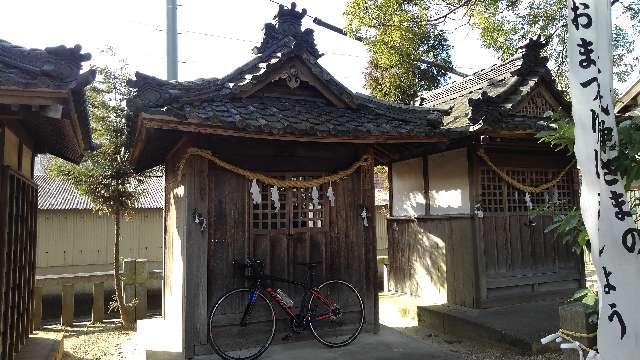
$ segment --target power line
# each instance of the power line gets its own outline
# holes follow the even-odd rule
[[[314,24],[338,34],[349,38],[357,41],[364,44],[365,40],[361,37],[357,36],[351,37],[342,29],[323,20],[317,17],[313,17],[308,12],[305,16],[312,18]],[[432,66],[441,70],[461,77],[465,77],[470,76],[450,66],[428,59],[424,59],[419,61],[421,64]],[[290,8],[285,5],[275,0],[266,0],[268,1],[277,4],[286,8]]]

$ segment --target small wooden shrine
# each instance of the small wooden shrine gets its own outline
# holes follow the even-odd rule
[[[166,173],[166,193],[164,256],[164,325],[170,338],[179,339],[179,347],[185,357],[211,351],[207,341],[207,318],[209,310],[223,293],[245,283],[232,273],[232,260],[253,257],[263,259],[268,273],[301,280],[306,270],[294,262],[322,261],[318,274],[321,279],[341,278],[355,285],[365,302],[366,329],[375,331],[378,326],[378,307],[376,285],[376,252],[373,162],[379,152],[374,145],[408,141],[431,142],[442,123],[442,113],[434,110],[383,102],[349,91],[317,62],[321,55],[314,42],[313,30],[300,27],[306,10],[298,11],[293,3],[290,9],[280,7],[274,24],[265,24],[262,44],[254,50],[255,58],[224,77],[184,82],[169,82],[138,73],[131,84],[138,92],[127,102],[130,111],[133,161],[140,170],[164,164]],[[285,291],[298,300],[300,295],[295,289],[284,286]]]
[[[84,90],[95,78],[95,71],[80,72],[83,62],[90,58],[90,54],[82,54],[79,44],[71,49],[63,46],[47,48],[43,50],[21,48],[0,39],[0,142],[2,150],[0,154],[0,285],[0,359],[11,360],[25,343],[31,331],[32,298],[35,281],[37,187],[33,180],[34,156],[39,153],[48,153],[78,164],[86,151],[91,148],[92,142]]]
[[[535,136],[540,130],[550,129],[550,113],[570,114],[570,106],[556,86],[542,51],[546,44],[538,39],[531,39],[510,59],[424,95],[421,99],[421,105],[445,109],[443,127],[452,139],[439,147],[413,147],[394,153],[389,156],[392,213],[388,223],[390,278],[391,288],[423,298],[425,303],[447,303],[473,307],[489,307],[566,296],[584,284],[583,262],[569,247],[543,230],[552,222],[550,217],[527,218],[532,207],[553,203],[565,208],[576,206],[578,185],[574,159],[539,142]]]

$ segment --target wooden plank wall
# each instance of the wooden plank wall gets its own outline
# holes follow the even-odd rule
[[[377,295],[375,283],[377,277],[375,227],[372,170],[358,171],[351,176],[333,184],[337,205],[328,208],[327,229],[291,233],[252,233],[249,224],[250,206],[249,181],[243,177],[211,165],[209,169],[209,216],[210,222],[209,233],[208,292],[210,309],[220,296],[229,290],[244,285],[242,279],[234,274],[231,264],[232,260],[249,257],[262,259],[265,264],[265,272],[278,276],[304,281],[307,270],[294,263],[320,260],[324,262],[318,269],[317,282],[339,278],[352,283],[359,291],[365,302],[366,320],[373,330],[377,327]],[[297,300],[302,296],[300,289],[282,284],[275,284]],[[369,226],[365,228],[360,214],[366,205],[369,216],[368,221]]]
[[[2,168],[2,184],[0,200],[0,296],[0,358],[9,360],[13,359],[15,353],[19,352],[32,330],[30,321],[33,304],[32,295],[35,283],[35,265],[37,194],[37,186],[30,180],[6,166]]]
[[[480,219],[480,234],[484,247],[483,257],[487,280],[487,297],[485,301],[487,305],[522,301],[535,295],[541,295],[545,292],[566,290],[571,291],[580,286],[584,280],[582,258],[572,252],[571,247],[554,238],[553,234],[543,232],[552,220],[550,216],[542,216],[535,218],[531,224],[527,215],[491,215]]]
[[[336,207],[326,207],[326,226],[321,229],[288,232],[254,233],[250,225],[251,208],[250,181],[244,177],[223,169],[203,159],[191,158],[187,163],[182,181],[185,187],[185,203],[182,211],[186,213],[184,255],[186,291],[184,304],[185,352],[187,356],[211,351],[207,343],[207,317],[212,307],[224,292],[246,285],[244,280],[232,267],[232,259],[259,258],[265,262],[265,271],[274,275],[303,281],[307,270],[294,263],[321,259],[324,263],[318,267],[317,284],[328,279],[343,279],[352,283],[359,291],[365,304],[366,330],[375,331],[379,329],[377,293],[375,286],[377,280],[373,166],[362,168],[349,177],[332,184],[336,198]],[[274,171],[303,174],[314,171],[313,166],[320,166],[319,172],[344,168],[363,155],[350,148],[352,158],[341,157],[330,163],[334,154],[328,145],[301,146],[289,144],[285,147],[275,145],[267,142],[260,155],[266,160],[257,162],[263,167],[274,167]],[[238,152],[229,152],[230,161],[239,166],[252,168],[251,164],[242,163],[251,157],[242,157],[242,152],[256,151],[256,144],[249,147],[230,143],[228,150],[237,148]],[[282,147],[291,153],[299,151],[308,158],[302,160],[301,154],[295,162],[284,157],[281,161],[266,157],[265,152],[278,153]],[[165,270],[170,271],[175,259],[171,259],[168,248],[177,244],[172,236],[166,235],[165,252]],[[200,232],[200,226],[191,222],[191,212],[195,208],[208,220],[207,230]],[[166,224],[168,233],[181,224],[168,218],[177,216],[168,207]],[[299,302],[301,294],[284,285],[283,289]],[[368,227],[363,226],[362,211],[366,207]],[[179,158],[177,151],[166,166],[175,166],[175,160]],[[222,149],[214,148],[215,153],[228,154]],[[315,156],[322,156],[320,161],[310,161]],[[207,142],[217,146],[221,146],[219,142]],[[285,170],[276,166],[289,166]],[[165,309],[165,315],[173,309]],[[173,176],[167,171],[167,178]]]
[[[171,274],[180,272],[174,267],[184,264],[185,297],[181,307],[183,311],[184,349],[187,357],[211,350],[207,343],[207,314],[223,292],[245,285],[244,280],[233,271],[232,260],[256,257],[265,260],[266,271],[276,275],[302,280],[306,270],[293,264],[310,260],[324,260],[324,265],[319,267],[318,282],[330,278],[341,278],[353,283],[364,298],[367,326],[374,331],[378,329],[376,278],[376,254],[373,166],[357,171],[350,177],[333,184],[337,205],[326,209],[327,226],[321,230],[263,234],[253,233],[250,227],[251,201],[248,179],[222,169],[203,159],[189,158],[181,182],[184,186],[183,200],[170,198],[171,189],[167,188],[167,214],[165,224],[165,290],[179,287],[177,278]],[[176,176],[174,167],[182,152],[189,146],[208,147],[236,165],[261,171],[297,173],[332,171],[346,167],[359,158],[365,150],[352,146],[338,146],[323,144],[299,144],[252,141],[246,145],[244,140],[219,138],[212,142],[210,138],[197,139],[185,138],[169,157],[166,167],[168,181]],[[196,208],[208,221],[207,231],[200,231],[200,225],[194,224],[190,214]],[[369,227],[363,227],[360,213],[367,208]],[[171,297],[165,295],[165,318],[175,309],[166,306]],[[174,300],[169,306],[178,307]]]
[[[477,306],[477,281],[474,265],[475,250],[473,228],[473,219],[467,216],[430,216],[413,219],[403,218],[389,218],[388,223],[389,251],[389,276],[390,286],[396,291],[403,292],[422,298],[426,302],[437,302],[433,294],[439,291],[446,291],[446,299],[448,303],[471,307]]]

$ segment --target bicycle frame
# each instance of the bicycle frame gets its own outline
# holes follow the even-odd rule
[[[309,272],[308,275],[307,283],[300,282],[266,274],[262,274],[257,276],[251,276],[247,278],[254,280],[250,297],[241,321],[241,325],[246,322],[246,318],[250,313],[257,298],[257,291],[265,291],[277,303],[290,319],[303,319],[305,324],[330,319],[335,315],[331,311],[318,315],[313,319],[309,319],[309,309],[305,307],[311,296],[315,296],[331,310],[335,309],[336,304],[324,297],[313,284],[313,272]],[[287,306],[271,287],[265,287],[261,284],[265,281],[291,284],[304,289],[304,294],[301,300],[298,314],[293,313],[292,307]]]

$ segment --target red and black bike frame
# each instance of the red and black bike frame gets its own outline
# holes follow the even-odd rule
[[[246,277],[254,281],[250,295],[241,322],[242,325],[246,325],[246,321],[247,317],[251,312],[257,298],[257,294],[260,290],[269,295],[282,309],[291,319],[301,319],[309,323],[330,319],[337,316],[339,311],[335,303],[323,296],[317,288],[313,286],[314,279],[314,275],[313,271],[309,271],[306,283],[286,279],[266,274],[257,274]],[[270,287],[263,286],[263,282],[275,282],[291,284],[297,287],[302,287],[304,290],[304,294],[300,304],[300,308],[298,314],[294,313],[293,307],[287,306],[275,290]],[[310,300],[311,296],[317,297],[320,301],[326,305],[329,310],[328,312],[316,315],[314,318],[310,318],[309,310],[306,305]]]

